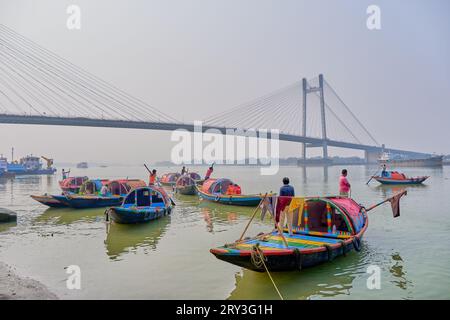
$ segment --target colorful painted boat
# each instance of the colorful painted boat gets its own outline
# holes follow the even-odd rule
[[[114,222],[122,224],[133,224],[147,222],[160,218],[171,213],[172,207],[171,200],[167,194],[163,189],[154,186],[148,187],[140,187],[130,192],[125,198],[121,206],[109,208],[105,213],[108,221],[110,217]]]
[[[190,175],[187,174],[182,176],[176,181],[175,187],[175,191],[178,193],[185,195],[196,195],[197,193],[197,186],[195,180],[192,179]]]
[[[404,174],[394,171],[386,171],[380,176],[373,176],[373,180],[374,179],[380,183],[384,184],[393,185],[397,185],[402,184],[400,185],[415,184],[420,184],[424,182],[425,180],[429,178],[429,176],[410,177],[406,177]]]
[[[64,179],[62,181],[58,181],[61,188],[64,192],[78,193],[82,184],[88,180],[89,180],[87,176],[81,176],[77,177],[71,177]]]
[[[181,175],[180,173],[167,173],[163,175],[162,175],[159,181],[161,185],[166,186],[174,186],[177,180]]]
[[[30,197],[35,200],[45,205],[50,207],[57,208],[67,207],[69,206],[62,202],[61,202],[50,195],[45,194],[43,195],[31,195]]]
[[[361,247],[361,239],[368,226],[368,217],[365,209],[350,198],[331,197],[329,198],[315,198],[307,199],[301,209],[293,213],[293,226],[291,234],[285,228],[281,233],[277,231],[261,235],[209,250],[219,259],[255,271],[265,271],[264,263],[269,271],[280,271],[299,270],[317,265],[332,260],[353,250],[359,251]]]
[[[188,172],[187,175],[195,181],[195,184],[200,185],[202,185],[203,184],[205,180],[196,172]]]
[[[257,206],[261,201],[264,195],[258,194],[251,195],[233,194],[226,194],[229,186],[234,183],[229,179],[222,178],[220,179],[209,179],[204,182],[201,188],[198,188],[198,194],[201,200],[205,200],[219,203],[223,204],[241,206]]]
[[[96,179],[84,182],[80,189],[79,193],[76,194],[72,193],[64,193],[63,195],[51,196],[55,199],[65,204],[70,207],[78,209],[119,206],[121,205],[125,195],[135,188],[141,187],[146,185],[144,181],[135,179],[124,179],[111,181],[107,180]],[[107,187],[107,193],[103,195],[101,194],[101,190],[104,185]]]

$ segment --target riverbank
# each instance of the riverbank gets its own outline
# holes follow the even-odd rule
[[[0,263],[0,300],[9,300],[13,299],[24,300],[43,300],[58,299],[56,295],[51,292],[41,283],[35,280],[28,278],[22,278],[15,274],[13,268],[1,262]]]

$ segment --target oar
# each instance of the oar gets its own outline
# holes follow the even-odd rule
[[[147,166],[145,163],[144,166],[146,168],[149,173],[151,173],[151,171]]]
[[[258,210],[263,202],[267,196],[267,193],[265,193],[264,197],[263,197],[258,205],[255,209],[252,215],[243,232],[241,236],[237,242],[243,241],[242,240],[247,230],[250,225],[250,224],[254,218]]]
[[[378,172],[378,169],[371,177],[367,182],[366,185],[368,185],[373,178]]]

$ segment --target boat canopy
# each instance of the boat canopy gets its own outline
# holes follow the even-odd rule
[[[178,180],[176,182],[176,186],[186,186],[195,185],[195,181],[190,175],[186,174],[178,178]]]
[[[64,187],[79,186],[83,184],[84,182],[88,180],[88,177],[86,176],[78,176],[74,177],[71,177],[64,179],[61,181],[60,182],[60,186],[64,188]]]
[[[201,176],[197,173],[195,172],[191,172],[187,174],[194,180],[202,180]]]
[[[309,232],[331,233],[334,225],[338,233],[346,235],[356,234],[363,228],[366,221],[365,215],[362,212],[362,207],[352,199],[340,197],[333,197],[331,198],[314,198],[306,199],[307,207],[304,206],[300,216],[299,211],[300,210],[294,211],[293,220],[293,226]]]
[[[147,207],[154,206],[164,206],[168,204],[169,200],[167,195],[164,191],[163,193],[160,188],[152,187],[139,187],[129,192],[124,200],[123,205],[126,206]]]
[[[90,180],[86,180],[81,186],[79,192],[81,194],[94,194],[100,192],[101,189],[103,185],[107,184],[110,181],[106,179],[94,179]]]
[[[108,188],[108,192],[112,194],[113,195],[121,195],[128,194],[130,191],[139,187],[145,187],[146,183],[142,180],[138,179],[118,179],[120,180],[115,180],[108,182],[107,186]]]
[[[168,174],[164,174],[161,178],[161,182],[163,183],[167,183],[176,182],[176,180],[182,175],[179,173],[166,173]]]
[[[225,194],[229,186],[234,183],[229,179],[225,178],[221,178],[217,179],[209,179],[203,183],[202,188],[202,192],[212,194],[218,193]]]

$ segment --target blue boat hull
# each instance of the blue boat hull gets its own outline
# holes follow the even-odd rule
[[[256,207],[261,201],[263,197],[258,195],[254,196],[254,195],[250,196],[232,195],[218,195],[208,194],[198,190],[199,197],[202,199],[218,203],[230,205],[243,206],[247,206]]]
[[[54,208],[61,208],[68,207],[66,204],[61,202],[54,197],[49,195],[35,196],[37,195],[31,195],[30,197],[44,205]]]
[[[63,195],[59,196],[51,196],[55,199],[65,204],[70,207],[78,209],[94,208],[109,207],[120,206],[124,198],[120,196],[112,197],[67,197]]]
[[[53,169],[49,169],[31,170],[8,170],[11,172],[15,174],[16,176],[21,175],[53,175],[56,171],[56,169],[52,168]]]
[[[407,179],[403,180],[393,179],[381,177],[374,177],[375,180],[382,184],[389,185],[416,185],[421,184],[429,177],[424,177]]]
[[[116,208],[111,208],[106,211],[107,217],[111,218],[115,222],[121,224],[134,224],[147,222],[158,219],[171,213],[171,207],[149,207],[141,208],[137,209],[120,207],[114,207]]]

